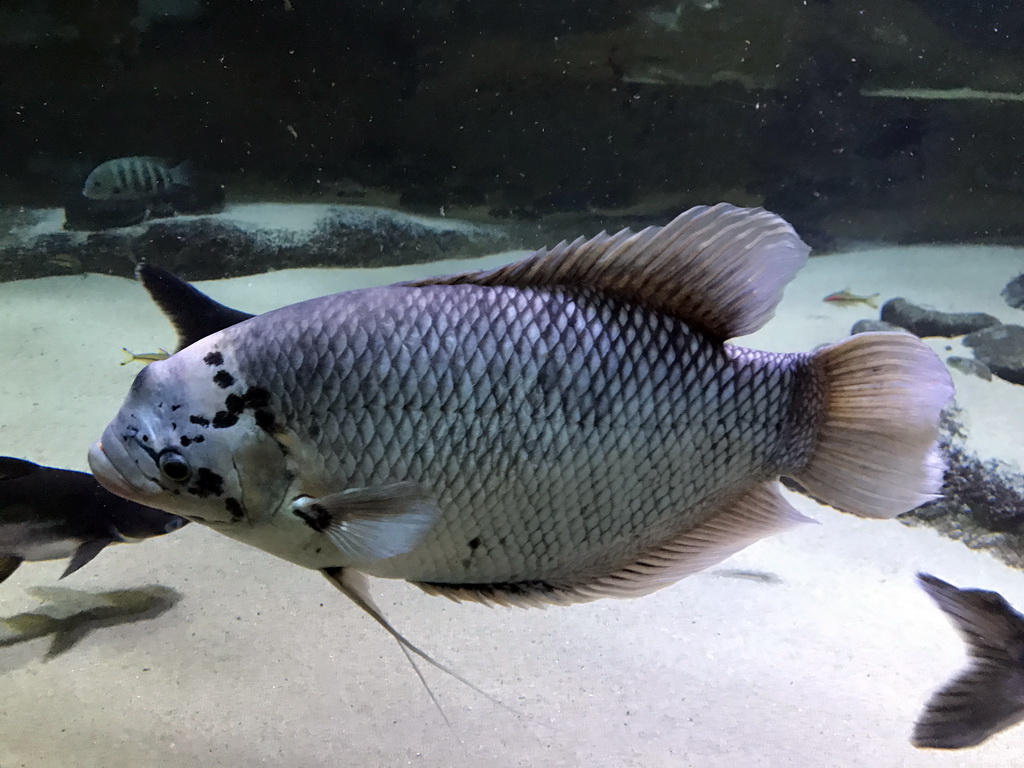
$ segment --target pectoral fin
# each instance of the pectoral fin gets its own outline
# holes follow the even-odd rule
[[[23,561],[22,558],[15,556],[5,556],[0,558],[0,583],[1,583],[14,573]]]
[[[292,511],[315,530],[324,532],[341,552],[352,562],[363,562],[388,558],[410,551],[436,523],[440,516],[440,509],[435,498],[424,486],[410,481],[380,486],[352,489],[318,498],[304,497],[295,500],[292,505]]]
[[[96,557],[103,548],[115,540],[108,538],[100,538],[87,541],[80,545],[71,558],[66,569],[62,574],[60,578],[64,578],[78,570]]]
[[[327,580],[371,617],[389,634],[397,641],[442,717],[448,722],[448,718],[413,658],[414,654],[436,668],[452,677],[495,704],[514,714],[520,714],[508,706],[447,666],[438,661],[405,638],[398,630],[394,628],[373,600],[369,590],[368,580],[364,574],[351,569],[335,567],[320,570]]]

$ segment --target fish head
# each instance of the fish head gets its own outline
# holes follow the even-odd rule
[[[284,449],[274,435],[265,410],[256,406],[267,400],[232,378],[230,385],[221,365],[212,365],[209,360],[225,361],[221,353],[211,356],[207,339],[162,361],[156,361],[139,372],[122,406],[89,453],[90,468],[98,482],[117,496],[217,528],[259,524],[280,506],[290,484]]]
[[[86,199],[101,200],[108,200],[124,197],[126,190],[121,187],[109,163],[103,163],[90,172],[83,185],[82,194]]]

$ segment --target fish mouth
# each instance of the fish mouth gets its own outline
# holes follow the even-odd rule
[[[107,440],[107,446],[114,447],[109,453],[102,439],[91,446],[88,453],[88,463],[95,478],[102,486],[116,495],[129,500],[146,504],[148,499],[164,490],[155,482],[143,477],[143,484],[139,484],[128,480],[124,473],[117,467],[118,462],[134,468],[135,464],[126,451],[117,440]],[[104,434],[105,438],[110,436]]]

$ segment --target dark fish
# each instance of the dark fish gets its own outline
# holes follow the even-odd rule
[[[967,646],[970,664],[930,697],[914,728],[912,743],[918,748],[957,749],[978,745],[988,738],[1024,720],[1024,618],[1000,594],[991,591],[960,589],[929,574],[919,573],[919,584],[948,616]]]
[[[188,521],[181,517],[123,499],[107,491],[88,473],[41,466],[26,460],[0,456],[0,583],[9,577],[23,561],[38,561],[71,558],[62,578],[76,571],[90,561],[108,544],[140,540],[177,530]]]
[[[95,168],[87,177],[82,192],[84,197],[94,200],[156,200],[162,198],[174,187],[187,187],[192,184],[192,166],[188,160],[172,168],[162,159],[153,157],[128,157],[106,161]]]

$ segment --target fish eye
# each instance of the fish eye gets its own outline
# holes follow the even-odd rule
[[[165,450],[159,455],[158,464],[161,473],[168,479],[175,482],[182,482],[188,479],[191,474],[191,469],[189,465],[182,456],[178,452],[171,450]]]

